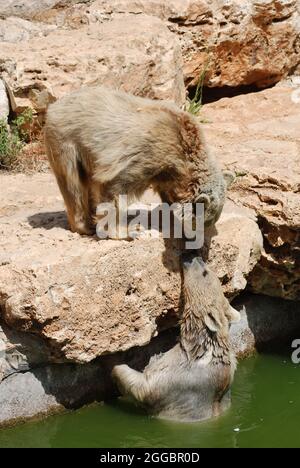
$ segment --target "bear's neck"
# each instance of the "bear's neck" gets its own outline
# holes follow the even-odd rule
[[[206,355],[211,355],[211,359],[213,363],[217,364],[221,363],[225,365],[230,365],[231,361],[231,356],[228,333],[212,332],[206,325],[204,319],[205,310],[201,310],[201,308],[193,306],[193,303],[188,298],[186,293],[186,302],[181,322],[180,339],[180,343],[182,348],[185,352],[189,361],[194,361],[204,359]]]

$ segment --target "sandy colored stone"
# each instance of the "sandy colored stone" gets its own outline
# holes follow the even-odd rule
[[[10,42],[1,43],[1,67],[5,78],[11,89],[19,111],[29,105],[39,112],[45,111],[41,102],[46,106],[48,102],[82,86],[102,84],[114,88],[119,88],[137,95],[173,100],[181,106],[185,100],[185,92],[182,69],[182,57],[178,40],[158,18],[143,16],[117,19],[105,24],[93,24],[77,30],[56,30],[47,34],[47,37],[36,37],[16,43]]]
[[[28,41],[34,37],[43,37],[47,35],[47,33],[56,29],[56,26],[41,24],[43,23],[36,23],[21,18],[15,17],[10,17],[6,19],[0,19],[0,43],[5,42],[11,43],[15,43],[24,41]]]
[[[22,18],[29,19],[33,18],[37,15],[42,13],[56,6],[66,6],[78,3],[89,3],[89,0],[0,0],[0,17],[18,16]]]
[[[232,203],[227,203],[222,216],[216,227],[216,234],[212,239],[209,252],[208,263],[211,268],[216,271],[221,282],[225,293],[228,297],[233,298],[246,288],[249,275],[260,260],[263,247],[263,238],[255,217],[251,217],[247,211],[242,209],[240,210]]]
[[[1,174],[0,178],[1,188],[0,229],[1,242],[0,265],[0,301],[2,318],[10,327],[36,334],[46,340],[56,359],[66,358],[73,361],[86,362],[106,353],[112,353],[147,344],[159,331],[177,323],[180,306],[181,281],[177,253],[168,242],[155,238],[130,242],[122,241],[100,241],[95,238],[82,237],[67,230],[66,218],[62,201],[53,175],[49,173],[30,176]],[[245,289],[246,283],[243,279],[239,284],[231,277],[244,278],[254,266],[257,253],[245,252],[241,257],[239,248],[250,249],[260,236],[259,228],[250,220],[251,230],[248,234],[247,243],[241,244],[241,239],[232,237],[231,227],[226,235],[223,231],[219,245],[224,241],[226,249],[235,242],[231,248],[232,256],[227,259],[220,257],[219,262],[214,259],[216,271],[227,278],[226,288],[229,295],[235,295],[238,288]],[[240,225],[249,226],[249,219],[245,216]],[[222,233],[222,218],[218,226]],[[224,226],[228,224],[225,217]]]
[[[238,177],[229,194],[229,198],[239,205],[246,207],[255,213],[264,238],[264,252],[260,262],[251,275],[250,286],[256,292],[296,300],[300,300],[300,264],[299,260],[300,232],[300,105],[292,101],[293,88],[279,86],[256,94],[250,94],[229,99],[223,99],[216,103],[205,106],[202,115],[208,122],[205,127],[211,144],[226,168],[236,171]]]
[[[209,61],[209,69],[206,76],[206,84],[211,87],[220,87],[227,86],[234,87],[255,84],[262,87],[279,81],[286,76],[299,65],[300,43],[300,22],[299,3],[295,0],[246,0],[242,2],[235,0],[170,0],[96,0],[88,9],[87,16],[90,22],[96,18],[100,21],[106,20],[109,15],[113,16],[128,13],[136,15],[143,13],[156,16],[169,23],[169,27],[180,38],[184,60],[184,73],[187,84],[195,85]]]

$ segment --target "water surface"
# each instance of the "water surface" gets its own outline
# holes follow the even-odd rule
[[[232,393],[232,408],[219,419],[202,423],[182,424],[158,420],[149,417],[138,409],[123,401],[116,401],[110,404],[94,405],[68,414],[51,417],[40,422],[33,422],[9,429],[0,429],[0,447],[85,447],[108,448],[120,447],[167,448],[234,447],[300,447],[300,366],[293,365],[289,358],[273,355],[265,355],[251,358],[239,364]]]

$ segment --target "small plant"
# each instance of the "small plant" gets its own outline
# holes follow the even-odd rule
[[[193,99],[188,98],[188,102],[186,107],[186,111],[194,115],[198,114],[202,107],[203,97],[203,91],[206,74],[208,70],[210,63],[211,62],[207,62],[199,78],[195,93]]]
[[[20,152],[23,146],[23,144],[18,135],[14,130],[10,130],[5,119],[1,119],[0,122],[0,169],[12,169],[15,165],[17,161]]]
[[[238,178],[244,177],[248,175],[248,172],[244,171],[235,171],[235,177]]]
[[[9,126],[5,119],[0,119],[0,169],[10,170],[16,168],[18,164],[21,152],[25,144],[31,141],[31,125],[33,118],[32,109],[26,109],[25,111],[14,119]]]
[[[33,113],[32,109],[28,108],[25,110],[12,121],[11,125],[13,129],[19,136],[20,140],[27,143],[31,141],[32,140],[31,129],[31,125],[33,121]]]

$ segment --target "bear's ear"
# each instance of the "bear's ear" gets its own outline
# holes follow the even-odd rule
[[[209,195],[203,193],[198,197],[197,202],[198,203],[203,203],[206,209],[208,208],[211,202],[211,197],[210,199]]]
[[[209,313],[210,314],[205,314],[204,318],[204,322],[206,326],[211,332],[216,333],[221,330],[222,326],[223,326],[217,318],[218,317],[213,316],[213,314]]]
[[[236,178],[235,174],[232,171],[226,170],[224,171],[223,172],[223,176],[226,183],[227,188],[228,188],[232,185]]]

